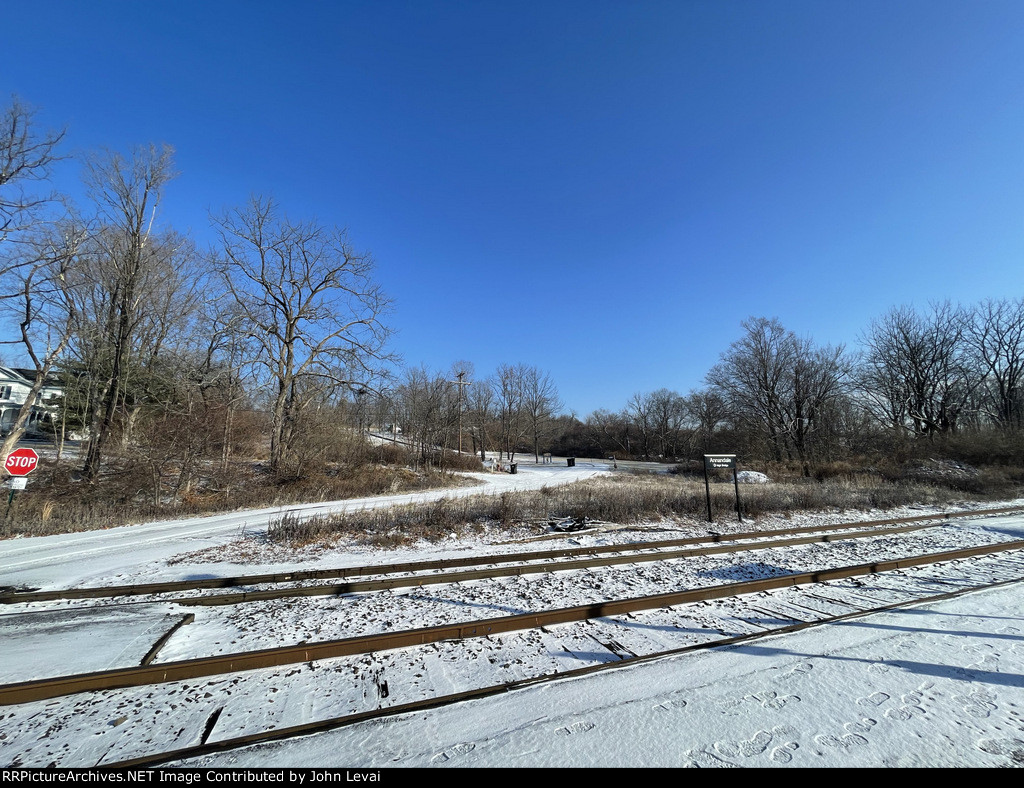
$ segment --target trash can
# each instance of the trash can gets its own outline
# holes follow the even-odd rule
[[[567,459],[567,466],[570,467],[575,467],[576,458],[574,457],[570,457],[568,458]]]
[[[509,473],[512,474],[516,474],[517,472],[517,464],[515,463],[510,463],[509,468]]]

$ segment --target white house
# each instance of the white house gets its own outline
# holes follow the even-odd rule
[[[34,370],[9,368],[0,366],[0,435],[9,432],[20,412],[35,379]],[[51,377],[46,380],[26,425],[27,433],[39,432],[45,422],[51,419],[55,403],[63,395],[63,387],[59,379]]]

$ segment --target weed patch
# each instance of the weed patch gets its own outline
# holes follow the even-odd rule
[[[18,493],[10,507],[0,508],[0,536],[38,536],[100,529],[154,520],[178,518],[251,508],[292,505],[459,486],[468,482],[463,477],[446,470],[367,462],[359,464],[335,463],[314,472],[273,475],[258,463],[235,465],[226,470],[208,468],[186,490],[168,489],[161,501],[154,501],[149,477],[128,465],[111,465],[94,484],[71,478],[66,467],[42,466],[27,490]]]
[[[536,491],[446,499],[424,506],[408,506],[315,517],[300,521],[290,515],[271,524],[269,539],[293,545],[346,537],[363,544],[405,544],[420,539],[436,541],[486,523],[506,528],[519,524],[572,518],[624,523],[679,516],[703,518],[706,508],[704,481],[675,475],[625,475],[593,479],[565,486]],[[965,492],[958,476],[945,485],[936,481],[888,480],[875,474],[846,472],[821,481],[801,477],[787,482],[741,487],[742,510],[745,517],[810,511],[890,509],[910,504],[946,505],[962,501]],[[971,491],[975,497],[1004,498],[1020,492],[1008,473],[1001,472],[988,478],[980,473]],[[712,513],[716,518],[734,516],[735,498],[732,484],[712,484]]]

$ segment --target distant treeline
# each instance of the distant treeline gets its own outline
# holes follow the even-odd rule
[[[685,396],[666,390],[634,395],[620,412],[596,411],[584,421],[566,425],[554,447],[559,452],[653,459],[684,459],[721,451],[739,451],[751,460],[799,463],[808,474],[813,464],[883,454],[891,458],[938,453],[978,462],[1024,463],[1024,299],[991,299],[969,307],[940,302],[922,310],[907,306],[892,309],[869,325],[861,336],[858,350],[816,345],[811,339],[798,337],[774,319],[754,318],[743,322],[741,338],[733,342],[706,376],[704,387]]]

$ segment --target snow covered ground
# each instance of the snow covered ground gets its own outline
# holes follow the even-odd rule
[[[938,604],[916,607],[713,651],[698,652],[581,678],[521,689],[505,695],[293,740],[200,759],[184,766],[389,767],[666,767],[699,766],[893,767],[1016,766],[1024,764],[1024,618],[1021,586],[981,592]]]
[[[390,766],[991,766],[1024,764],[1024,588],[1014,585],[729,647],[696,652],[522,689],[497,697],[352,726],[309,737],[233,751],[184,765],[384,768]],[[722,583],[747,576],[917,552],[1024,538],[1024,514],[958,522],[911,534],[748,554],[744,560],[720,556],[571,575],[559,573],[386,594],[196,609],[197,620],[175,633],[159,661],[430,623],[449,617],[485,616],[624,593]],[[463,653],[453,646],[425,653],[252,672],[244,681],[232,677],[0,707],[0,764],[84,766],[194,744],[213,708],[222,707],[213,738],[229,738],[261,723],[294,724],[382,702],[365,694],[376,676],[390,677],[394,686],[411,684],[409,666],[422,664],[432,680],[453,683],[474,673],[484,649]],[[0,541],[0,584],[46,588],[191,578],[447,557],[523,549],[524,544],[502,545],[490,535],[386,552],[364,548],[308,553],[283,550],[254,538],[280,510],[263,510],[57,537]],[[0,612],[0,682],[64,673],[73,652],[75,673],[137,663],[155,638],[184,611],[162,601],[108,609],[57,602]],[[480,475],[491,490],[530,489],[605,472],[602,467],[524,466],[517,475]],[[558,537],[581,545],[672,537],[673,524],[652,524],[617,532],[604,530]],[[479,488],[460,489],[286,509],[307,514],[331,509],[393,504],[480,492]],[[764,528],[843,522],[883,516],[875,512],[825,514],[761,521]],[[504,638],[508,653],[525,657],[530,636]],[[651,633],[660,629],[657,610],[645,620]],[[918,507],[891,516],[927,513]]]
[[[81,585],[111,585],[129,574],[137,577],[141,568],[148,568],[150,581],[192,578],[189,565],[169,565],[167,560],[181,553],[230,543],[245,535],[265,531],[270,521],[285,514],[304,516],[435,501],[440,499],[523,490],[534,490],[585,479],[607,472],[608,465],[590,464],[576,466],[533,464],[528,466],[520,465],[519,473],[472,473],[464,475],[479,480],[479,485],[333,502],[266,508],[178,520],[155,522],[88,532],[0,541],[0,586],[44,588],[63,588]]]

